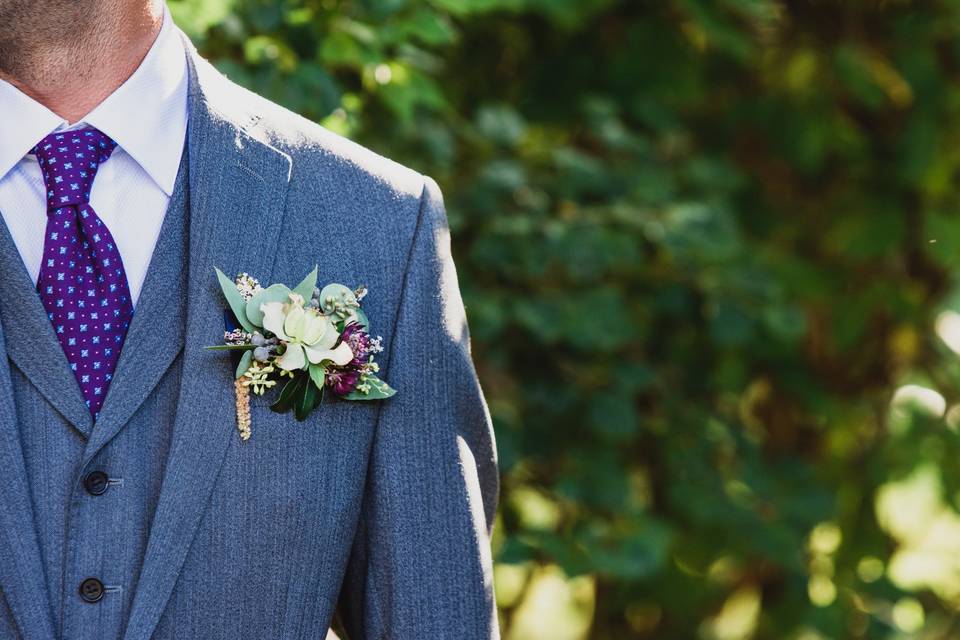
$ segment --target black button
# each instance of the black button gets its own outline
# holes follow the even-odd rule
[[[98,578],[87,578],[80,584],[79,591],[81,597],[85,602],[92,603],[98,602],[103,597],[104,591],[104,585]]]
[[[93,471],[86,475],[83,482],[86,490],[89,494],[96,496],[102,495],[108,489],[108,475],[102,471]]]

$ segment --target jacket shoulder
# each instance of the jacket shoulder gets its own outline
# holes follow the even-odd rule
[[[425,176],[329,130],[322,126],[231,81],[197,54],[195,62],[198,79],[208,105],[225,119],[233,122],[247,134],[289,156],[292,162],[291,181],[295,187],[298,181],[318,181],[328,185],[334,184],[368,193],[372,191],[394,199],[419,201],[429,181]]]

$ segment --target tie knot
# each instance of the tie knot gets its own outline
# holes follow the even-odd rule
[[[37,157],[47,191],[47,203],[48,211],[52,211],[61,207],[89,203],[90,193],[94,178],[101,163],[108,159],[117,144],[109,137],[95,128],[88,127],[71,131],[51,133],[45,137],[31,150]]]

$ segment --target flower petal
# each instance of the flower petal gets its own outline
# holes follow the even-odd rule
[[[336,343],[340,336],[340,335],[331,321],[325,316],[322,317],[327,324],[327,328],[321,337],[310,345],[315,349],[320,350],[327,350],[332,348]]]
[[[289,340],[288,335],[283,331],[284,321],[283,303],[278,302],[265,303],[260,305],[260,310],[263,315],[263,324],[264,328],[272,333],[282,340]]]
[[[312,310],[305,312],[305,323],[304,332],[302,336],[302,342],[307,345],[315,345],[327,332],[328,328],[332,328],[329,319]]]
[[[291,339],[300,341],[304,335],[306,315],[302,307],[295,304],[290,304],[287,309],[284,324],[284,330]]]
[[[284,370],[293,371],[302,369],[306,366],[306,362],[303,345],[296,343],[288,343],[284,354],[277,360],[277,364]]]
[[[353,358],[353,353],[349,345],[344,341],[334,349],[321,349],[314,347],[306,346],[306,354],[311,363],[316,364],[328,359],[338,366],[342,366],[350,362]]]

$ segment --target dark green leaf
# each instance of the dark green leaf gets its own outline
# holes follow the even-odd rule
[[[305,420],[312,411],[321,403],[323,396],[323,389],[318,387],[311,382],[307,382],[299,388],[295,396],[294,407],[296,419],[299,421]]]
[[[293,377],[289,379],[283,387],[277,399],[271,406],[271,410],[281,413],[291,410],[293,407],[297,397],[301,393],[301,389],[307,385],[307,376],[297,372]]]

